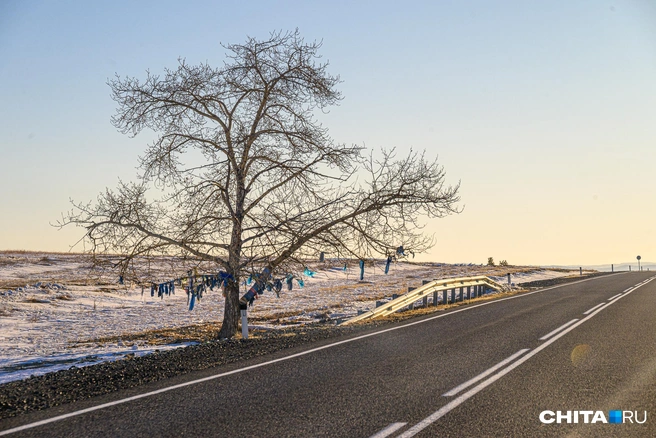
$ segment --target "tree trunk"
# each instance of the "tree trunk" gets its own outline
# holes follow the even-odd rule
[[[238,280],[229,280],[226,286],[226,292],[223,322],[221,328],[218,334],[219,339],[225,339],[232,338],[239,330],[240,315],[239,300],[239,284]]]

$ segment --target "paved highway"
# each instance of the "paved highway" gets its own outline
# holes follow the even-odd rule
[[[0,435],[34,437],[57,436],[78,436],[311,437],[401,437],[560,436],[583,437],[614,436],[656,436],[656,328],[656,284],[650,271],[611,275],[456,309],[365,333],[353,338],[329,341],[248,361],[183,376],[164,382],[5,420],[0,423]],[[647,411],[647,421],[642,424],[590,422],[599,410],[608,421],[610,410],[631,411],[640,422]],[[539,417],[543,411],[551,411],[543,419],[556,419],[557,411],[561,411],[561,423],[542,424]],[[568,414],[579,423],[566,424],[567,411],[592,411],[588,414]]]

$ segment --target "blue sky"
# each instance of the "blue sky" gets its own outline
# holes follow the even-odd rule
[[[649,219],[656,216],[654,169],[656,154],[656,3],[651,1],[566,1],[310,2],[48,2],[4,0],[0,5],[0,151],[2,166],[0,249],[66,250],[81,237],[80,229],[57,230],[48,225],[70,208],[68,199],[93,200],[104,188],[135,177],[137,158],[150,139],[147,134],[131,139],[116,132],[108,121],[115,108],[105,81],[114,75],[144,77],[146,68],[155,73],[176,65],[179,56],[190,62],[222,63],[224,51],[219,43],[240,43],[248,36],[265,37],[270,31],[298,29],[306,39],[323,39],[322,55],[331,62],[330,72],[341,75],[344,101],[321,119],[337,142],[364,144],[370,148],[424,149],[440,158],[450,182],[462,181],[463,214],[428,223],[427,232],[434,233],[438,244],[423,258],[438,261],[483,263],[489,256],[519,264],[599,264],[633,260],[639,252],[645,261],[656,258],[656,237]]]

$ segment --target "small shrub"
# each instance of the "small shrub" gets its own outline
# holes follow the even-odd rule
[[[499,262],[499,265],[502,266],[509,266],[508,262],[505,260],[503,260]]]
[[[495,266],[495,263],[493,257],[488,257],[487,265],[490,266]]]

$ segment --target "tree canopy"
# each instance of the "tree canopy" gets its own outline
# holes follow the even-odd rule
[[[247,38],[246,43],[225,45],[227,56],[223,66],[191,65],[181,58],[177,67],[158,75],[148,72],[144,80],[118,76],[108,82],[117,110],[111,123],[124,134],[135,136],[147,129],[157,136],[140,158],[141,174],[136,182],[120,183],[116,189],[103,191],[94,203],[77,204],[61,225],[76,224],[86,228],[85,238],[94,254],[117,253],[124,273],[136,259],[168,255],[211,263],[232,276],[226,287],[225,313],[220,337],[232,337],[238,328],[239,280],[255,266],[270,273],[299,271],[321,252],[343,259],[392,255],[398,246],[420,253],[432,246],[432,238],[423,233],[422,220],[458,212],[458,185],[446,185],[444,167],[415,150],[400,158],[394,150],[365,151],[361,146],[335,143],[316,116],[340,102],[339,77],[331,75],[318,54],[322,43],[305,41],[297,32],[274,32],[266,39]]]

